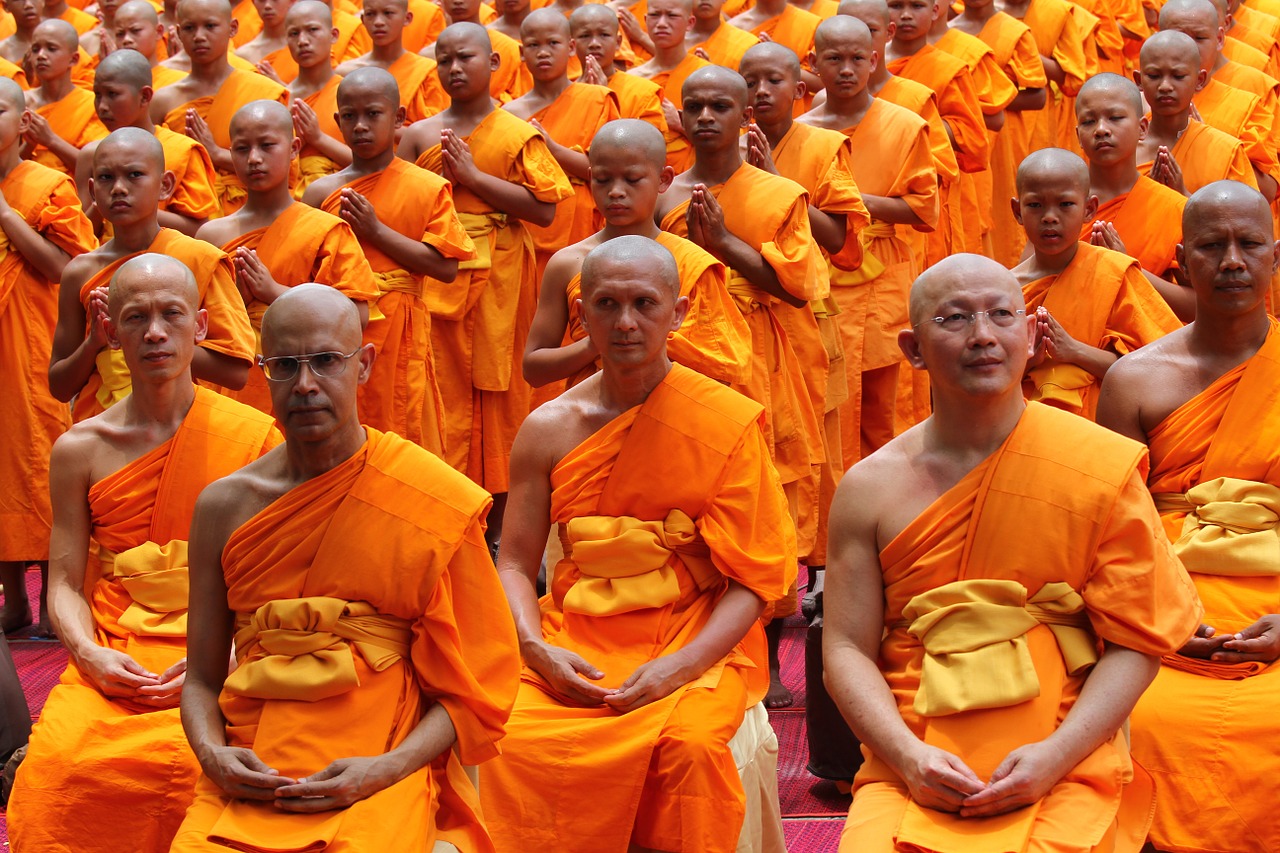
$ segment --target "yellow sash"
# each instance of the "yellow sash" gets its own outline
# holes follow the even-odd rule
[[[373,278],[379,289],[380,294],[399,292],[421,297],[423,279],[404,270],[394,270],[386,272],[373,272]],[[370,322],[385,319],[385,315],[376,301],[370,301],[368,305]]]
[[[865,284],[881,276],[886,269],[886,265],[870,251],[869,246],[872,240],[879,238],[891,238],[897,235],[893,224],[877,221],[873,221],[859,233],[863,246],[863,260],[857,270],[843,271],[837,284],[845,286],[855,286]]]
[[[633,517],[587,516],[576,518],[559,527],[566,557],[577,565],[582,577],[565,593],[562,611],[597,616],[606,616],[669,605],[680,598],[679,579],[672,563],[676,553],[702,590],[709,588],[722,577],[709,558],[709,552],[690,517],[678,509],[672,509],[663,521],[642,521]]]
[[[932,717],[978,709],[1006,707],[1027,701],[1040,695],[1040,686],[1025,635],[1038,624],[1046,624],[1055,635],[1068,672],[1075,676],[1097,662],[1097,646],[1084,611],[1083,598],[1064,582],[1047,584],[1034,596],[1027,600],[1027,589],[1017,581],[985,579],[956,581],[912,598],[902,615],[908,631],[923,643],[925,651],[920,686],[913,706],[921,716]]]
[[[269,601],[251,615],[238,616],[235,645],[240,666],[225,680],[226,691],[250,698],[316,701],[345,693],[360,684],[352,650],[357,650],[372,669],[381,672],[408,656],[411,639],[411,623],[407,620],[377,613],[371,604],[361,601],[349,602],[328,596]]]
[[[1280,488],[1266,483],[1222,477],[1195,486],[1184,495],[1166,494],[1153,495],[1160,512],[1183,511],[1187,513],[1180,537],[1173,546],[1188,571],[1210,575],[1241,577],[1260,577],[1280,575]]]
[[[1040,401],[1056,407],[1078,411],[1083,408],[1083,392],[1094,384],[1095,378],[1090,372],[1075,364],[1055,361],[1038,366],[1028,373],[1028,378],[1034,387],[1034,391],[1028,395],[1027,399]]]
[[[730,296],[743,315],[750,314],[759,307],[769,305],[776,301],[774,297],[753,285],[744,277],[729,268],[727,287]]]
[[[505,226],[508,217],[504,214],[498,213],[482,214],[458,212],[459,220],[474,243],[478,254],[476,258],[459,261],[459,270],[478,269],[490,269],[492,265],[492,253],[493,245],[489,235],[498,228]]]
[[[300,199],[306,188],[312,183],[320,178],[333,174],[339,170],[338,166],[330,159],[322,155],[306,155],[298,158],[298,167],[300,174],[300,178],[294,189],[294,196]]]
[[[176,538],[163,546],[149,541],[116,554],[100,547],[99,557],[104,574],[111,573],[133,600],[118,619],[118,625],[136,636],[167,637],[185,637],[187,633],[187,609],[189,597],[188,542]]]
[[[119,402],[131,392],[131,376],[124,358],[122,351],[108,346],[99,351],[95,358],[95,364],[101,380],[101,385],[95,395],[98,403],[104,410]]]
[[[237,209],[247,196],[247,191],[239,182],[237,177],[233,174],[225,175],[219,172],[215,174],[215,192],[224,212]]]

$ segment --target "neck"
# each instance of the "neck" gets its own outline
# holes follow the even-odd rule
[[[599,391],[601,404],[606,410],[621,413],[644,403],[653,390],[663,381],[673,365],[665,353],[659,361],[629,369],[622,369],[609,365],[602,370]]]
[[[933,414],[926,423],[924,435],[926,446],[948,457],[971,460],[970,470],[997,450],[1014,430],[1026,407],[1020,386],[1015,386],[1010,392],[995,398],[974,399],[964,395],[951,400],[945,393],[941,394],[935,389]]]
[[[912,56],[928,44],[928,32],[914,39],[894,38],[890,44],[889,50],[896,56]]]
[[[826,109],[835,116],[848,117],[849,121],[848,126],[853,126],[860,122],[873,102],[873,94],[865,87],[861,92],[847,99],[829,97],[826,104]]]
[[[309,67],[300,67],[298,75],[295,82],[300,82],[307,88],[318,90],[324,86],[334,74],[333,68],[329,61],[325,60],[316,63]]]
[[[533,8],[529,7],[522,10],[503,14],[500,19],[518,29],[520,25],[531,12]]]
[[[46,19],[58,18],[67,11],[68,6],[65,0],[54,0],[54,2],[45,2],[43,9],[43,17]]]
[[[198,65],[192,60],[190,76],[200,81],[220,84],[231,74],[232,70],[225,52],[216,52],[213,60],[207,63]]]
[[[1089,164],[1091,190],[1104,201],[1130,191],[1137,182],[1139,175],[1134,158],[1130,157],[1123,162],[1108,166]]]
[[[791,112],[784,112],[783,116],[778,121],[771,123],[762,122],[757,118],[756,123],[764,133],[770,144],[770,148],[775,148],[787,134],[794,123]]]
[[[371,158],[360,158],[354,157],[350,169],[353,174],[367,175],[379,172],[387,168],[395,158],[395,149],[390,147]]]
[[[1180,110],[1177,114],[1167,115],[1152,113],[1148,127],[1147,135],[1157,139],[1176,140],[1178,136],[1184,132],[1189,125],[1190,119],[1189,103],[1186,109]]]
[[[566,73],[562,73],[551,80],[539,81],[535,80],[532,91],[536,96],[549,100],[554,100],[566,91],[572,84]]]
[[[686,47],[682,38],[677,44],[665,47],[655,47],[655,52],[654,56],[660,65],[670,68],[674,68],[684,59],[688,52]]]
[[[451,19],[451,23],[472,23],[483,26],[480,20],[479,13],[479,8],[472,14],[468,16],[461,16]]]
[[[879,91],[883,86],[893,75],[888,69],[884,51],[881,51],[880,56],[881,61],[876,66],[869,78],[868,87],[874,93]]]
[[[1210,355],[1216,360],[1240,362],[1253,355],[1262,345],[1270,329],[1270,321],[1264,305],[1260,304],[1252,311],[1240,315],[1222,316],[1203,311],[1197,311],[1196,319],[1190,326],[1190,344],[1193,350]]]
[[[350,426],[321,441],[311,442],[292,440],[286,441],[286,468],[290,479],[295,482],[304,482],[326,473],[347,461],[359,451],[367,439],[366,431],[353,416]]]
[[[262,191],[248,191],[245,204],[246,212],[272,218],[278,217],[291,207],[295,200],[292,195],[287,179],[271,189]]]
[[[731,147],[711,152],[695,149],[695,162],[690,170],[692,179],[709,187],[721,184],[729,180],[744,163],[736,139]]]
[[[169,380],[153,384],[135,383],[127,400],[126,421],[132,425],[163,427],[169,436],[179,427],[187,415],[194,401],[195,386],[188,369],[179,376]]]
[[[1033,252],[1029,265],[1029,270],[1037,279],[1059,274],[1073,261],[1078,252],[1080,244],[1078,240],[1073,240],[1065,250],[1056,254],[1045,254],[1037,250]]]
[[[49,103],[60,100],[71,92],[74,87],[70,79],[70,74],[66,73],[56,78],[41,81],[40,88],[44,100]]]
[[[261,34],[264,38],[274,41],[281,41],[285,39],[286,33],[286,25],[282,22],[272,27],[264,27]]]
[[[125,253],[135,253],[144,251],[152,245],[158,235],[160,229],[155,212],[151,217],[141,222],[128,226],[120,226],[113,223],[113,236],[110,242],[114,247]]]
[[[623,236],[639,236],[656,239],[661,232],[651,216],[643,217],[632,223],[623,225],[606,224],[600,233],[602,243]]]
[[[384,45],[374,45],[370,55],[372,59],[376,62],[389,65],[398,60],[405,52],[401,38]]]
[[[489,93],[488,85],[486,84],[484,91],[473,98],[465,100],[459,99],[452,99],[449,109],[450,113],[459,118],[480,120],[489,115],[495,108]]]
[[[949,28],[946,11],[942,10],[934,21],[931,26],[927,37],[927,41],[932,44],[948,32]]]
[[[980,24],[984,24],[991,19],[998,13],[994,3],[990,3],[985,6],[973,8],[966,5],[965,9],[961,16],[965,19]]]
[[[132,122],[125,126],[140,128],[154,135],[156,129],[147,109],[142,109]]]
[[[1210,76],[1211,76],[1224,67],[1228,61],[1226,57],[1220,52],[1218,52],[1213,64],[1208,70]]]
[[[785,0],[757,0],[754,8],[763,13],[766,18],[774,17],[781,14],[785,11],[788,4]]]
[[[695,18],[694,26],[690,32],[695,33],[702,38],[697,40],[704,40],[714,34],[724,22],[719,14],[715,16],[707,18]]]
[[[0,150],[0,180],[6,178],[22,161],[20,154],[20,147],[16,140],[5,149]]]

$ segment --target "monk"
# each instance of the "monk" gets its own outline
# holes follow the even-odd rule
[[[499,65],[491,76],[491,95],[501,103],[506,103],[526,93],[532,86],[532,79],[521,57],[521,46],[518,38],[514,38],[495,28],[489,28],[489,35],[493,51],[499,55]],[[470,22],[483,26],[491,19],[484,13],[492,11],[492,7],[480,0],[446,0],[443,5],[450,23]],[[435,57],[435,43],[424,47],[421,54]]]
[[[154,121],[194,139],[206,148],[218,173],[217,190],[223,216],[232,213],[244,203],[246,192],[236,177],[230,151],[230,121],[238,109],[251,101],[265,99],[288,103],[288,92],[284,87],[261,74],[232,68],[228,62],[227,46],[236,29],[227,0],[178,0],[179,38],[191,63],[190,75],[169,86],[157,90],[152,100],[151,116]]]
[[[393,431],[443,456],[444,415],[430,343],[431,319],[424,298],[427,290],[446,290],[457,280],[460,263],[473,264],[479,255],[457,215],[449,182],[436,174],[395,156],[395,134],[403,119],[394,78],[381,69],[368,68],[355,71],[344,79],[338,91],[338,120],[353,155],[352,165],[315,183],[302,200],[342,218],[351,227],[369,259],[378,293],[364,340],[374,345],[380,359],[368,382],[361,387],[358,401],[362,422],[376,428]]]
[[[129,394],[130,372],[119,351],[108,348],[105,323],[108,318],[106,286],[119,266],[134,256],[150,252],[166,254],[184,263],[194,273],[200,295],[199,307],[207,312],[208,330],[192,358],[193,377],[230,390],[243,388],[254,351],[253,332],[240,294],[236,289],[231,261],[217,248],[159,224],[157,213],[159,199],[172,193],[173,175],[165,170],[163,148],[155,136],[139,128],[129,127],[116,130],[97,146],[92,175],[94,202],[112,228],[113,237],[96,250],[72,259],[63,272],[59,296],[58,321],[53,340],[49,374],[49,387],[56,398],[68,403],[74,396],[73,419],[79,422],[112,406]]]
[[[1035,342],[1036,318],[1027,314],[1016,278],[990,259],[961,254],[930,268],[911,287],[911,328],[900,332],[901,347],[915,369],[929,369],[935,407],[931,417],[853,467],[840,484],[832,511],[824,638],[827,683],[868,756],[857,777],[840,850],[984,850],[1137,851],[1153,805],[1151,780],[1128,762],[1126,718],[1158,668],[1158,659],[1193,634],[1201,611],[1189,578],[1159,533],[1159,520],[1144,485],[1145,449],[1079,417],[1022,399],[1021,381]],[[964,655],[953,655],[955,632],[964,632]]]
[[[372,40],[367,29],[363,27],[361,18],[351,10],[359,11],[351,4],[341,4],[336,9],[333,0],[317,0],[324,3],[330,9],[334,28],[338,29],[338,35],[334,37],[331,56],[333,66],[355,59],[371,50]]]
[[[286,15],[286,36],[291,56],[298,67],[298,74],[288,86],[295,133],[302,143],[299,155],[300,179],[294,189],[295,194],[301,195],[311,183],[350,164],[351,152],[344,142],[336,120],[336,92],[342,78],[334,72],[331,60],[336,30],[330,8],[319,0],[297,0]]]
[[[378,67],[386,70],[394,76],[398,85],[408,122],[413,123],[435,114],[446,106],[446,97],[441,85],[434,60],[417,54],[418,47],[408,50],[404,37],[405,29],[412,17],[404,0],[370,0],[363,5],[361,19],[372,40],[372,49],[362,56],[339,65],[335,71],[342,77],[360,67]]]
[[[1156,778],[1157,804],[1149,841],[1157,850],[1235,851],[1243,844],[1262,850],[1280,845],[1280,821],[1267,797],[1258,797],[1252,772],[1267,773],[1278,764],[1274,753],[1257,745],[1271,742],[1275,722],[1265,714],[1221,714],[1226,707],[1265,707],[1277,689],[1278,617],[1276,566],[1264,543],[1272,534],[1277,445],[1270,435],[1276,421],[1276,320],[1268,316],[1264,301],[1280,255],[1266,201],[1258,192],[1234,182],[1217,182],[1199,190],[1187,204],[1179,259],[1190,278],[1197,298],[1195,322],[1120,360],[1108,374],[1098,412],[1100,423],[1148,444],[1152,458],[1148,482],[1169,539],[1191,576],[1205,607],[1203,622],[1187,644],[1164,658],[1157,678],[1132,715],[1133,757]],[[1219,773],[1219,760],[1250,769],[1249,774]]]
[[[34,69],[28,59],[35,28],[43,21],[41,14],[42,4],[41,0],[4,0],[4,8],[12,20],[13,32],[0,42],[0,57],[24,70],[34,75]]]
[[[822,18],[785,0],[758,0],[755,4],[729,18],[728,23],[758,37],[763,37],[787,47],[800,56],[805,56],[813,49],[815,31]],[[816,78],[805,80],[817,91],[820,87]]]
[[[602,370],[534,412],[521,428],[512,459],[512,516],[498,568],[517,627],[525,669],[500,758],[482,769],[481,799],[498,851],[599,850],[734,851],[743,822],[746,798],[727,742],[766,690],[764,644],[758,620],[768,602],[781,598],[795,576],[796,547],[786,501],[770,459],[761,405],[667,358],[664,345],[686,313],[677,264],[668,251],[643,236],[621,236],[593,249],[582,264],[581,319],[601,358]],[[539,603],[534,588],[550,524],[558,523],[566,555],[555,568],[552,589]],[[591,807],[558,808],[555,803],[572,790],[590,797]],[[612,563],[633,567],[624,578],[608,567]]]
[[[491,543],[500,536],[502,511],[508,490],[510,451],[515,434],[530,409],[531,391],[518,366],[536,307],[538,282],[533,240],[525,223],[547,226],[553,221],[556,205],[573,196],[573,188],[548,148],[548,144],[532,125],[495,106],[488,91],[495,60],[486,29],[476,24],[450,24],[436,42],[439,72],[452,104],[445,111],[404,131],[398,155],[447,179],[452,185],[458,215],[480,254],[475,263],[460,271],[452,287],[424,293],[431,316],[433,353],[445,416],[445,460],[496,496],[488,530]]]
[[[729,68],[738,68],[742,56],[748,48],[760,42],[758,36],[730,24],[724,19],[723,10],[726,4],[725,0],[701,0],[693,4],[694,23],[685,34],[686,47],[691,53],[701,49],[710,63]]]
[[[1100,202],[1093,215],[1085,220],[1079,238],[1135,257],[1175,313],[1185,321],[1194,316],[1194,298],[1189,289],[1172,280],[1176,267],[1175,250],[1180,238],[1181,213],[1187,199],[1180,193],[1138,172],[1136,156],[1138,142],[1145,125],[1140,91],[1133,82],[1115,74],[1103,73],[1087,80],[1077,97],[1078,137],[1089,165],[1090,191]]]
[[[0,80],[0,223],[6,245],[0,267],[0,396],[5,400],[3,426],[5,441],[0,444],[0,579],[6,592],[0,626],[8,633],[32,623],[32,614],[23,577],[29,563],[48,564],[51,515],[48,487],[48,458],[53,442],[71,424],[66,408],[52,397],[47,383],[50,344],[57,319],[58,282],[69,259],[92,249],[97,241],[75,198],[74,187],[61,172],[19,158],[22,135],[28,120],[21,89],[12,80]],[[40,634],[52,634],[42,600]],[[11,753],[25,738],[14,744],[7,735],[0,741]]]
[[[669,129],[664,110],[664,90],[660,84],[636,74],[619,70],[616,59],[621,37],[617,14],[607,5],[593,3],[581,6],[570,15],[569,21],[576,54],[583,71],[578,81],[607,87],[616,94],[620,118],[643,120],[652,125],[665,135]]]
[[[237,55],[253,64],[265,75],[287,86],[298,75],[298,68],[291,56],[286,35],[286,17],[293,0],[253,0],[254,7],[263,23],[262,29],[253,39],[236,49]]]
[[[683,83],[691,73],[711,63],[687,46],[686,35],[693,25],[692,0],[656,0],[646,4],[644,23],[653,45],[653,56],[633,70],[634,75],[647,79],[661,87],[668,153],[667,162],[677,175],[691,167],[694,155],[690,142],[684,134],[679,121],[678,111]]]
[[[252,0],[235,0],[231,3],[233,19],[237,27],[236,31],[232,37],[231,44],[234,49],[246,44],[259,34],[263,25]]]
[[[133,378],[132,392],[114,408],[75,426],[55,443],[50,465],[54,507],[50,600],[53,619],[70,658],[34,729],[27,757],[19,768],[7,815],[13,849],[64,853],[127,850],[148,853],[166,852],[193,796],[199,768],[182,732],[178,709],[186,672],[189,531],[196,498],[208,483],[249,462],[280,442],[270,417],[193,383],[190,365],[208,326],[195,280],[183,262],[156,254],[141,254],[122,265],[112,277],[105,330],[112,346],[121,352]]]
[[[161,200],[157,215],[162,226],[193,236],[206,221],[221,214],[216,191],[216,172],[207,150],[192,138],[154,124],[150,114],[150,105],[154,92],[152,85],[153,68],[140,53],[131,49],[118,49],[101,61],[95,75],[94,92],[97,117],[109,133],[123,127],[136,127],[153,134],[160,140],[165,156],[165,169],[174,175],[173,193]],[[88,143],[80,152],[75,172],[76,184],[83,207],[90,212],[92,219],[100,228],[104,212],[92,205],[92,166],[98,141]]]
[[[170,85],[185,76],[187,72],[162,64],[165,29],[154,6],[147,0],[129,0],[116,10],[113,36],[117,49],[132,49],[143,55],[152,67],[152,87],[157,89]]]
[[[255,335],[255,352],[261,352],[261,320],[268,306],[289,288],[311,281],[332,285],[356,302],[364,323],[378,294],[369,263],[351,227],[341,219],[295,200],[289,181],[289,167],[301,144],[293,132],[293,120],[288,108],[274,101],[253,101],[238,110],[231,123],[231,149],[236,175],[247,191],[245,203],[237,212],[205,224],[196,236],[226,253],[234,265],[236,285],[243,297]],[[271,396],[267,379],[255,370],[233,397],[267,414],[271,414]]]
[[[431,850],[437,839],[463,850],[491,850],[474,788],[463,769],[495,757],[516,690],[519,669],[515,635],[482,534],[490,497],[435,456],[397,435],[360,425],[356,391],[375,365],[374,347],[363,344],[358,312],[347,296],[321,284],[295,287],[275,301],[264,316],[262,368],[271,383],[274,410],[286,443],[204,491],[193,518],[190,677],[183,691],[183,724],[202,769],[194,800],[171,848],[176,853],[238,849]],[[275,636],[283,630],[299,638],[281,649]],[[234,646],[237,666],[230,676],[226,662]]]
[[[503,0],[494,7],[499,13],[498,17],[483,25],[490,29],[501,33],[517,41],[520,41],[520,29],[524,20],[532,11],[532,0]]]
[[[1084,221],[1094,216],[1098,200],[1091,194],[1089,169],[1079,157],[1062,149],[1043,149],[1028,156],[1019,168],[1014,213],[1025,230],[1033,254],[1013,269],[1029,309],[1037,318],[1041,345],[1029,363],[1030,369],[1023,384],[1029,398],[1094,420],[1098,391],[1107,372],[1118,358],[1180,328],[1182,324],[1143,275],[1139,263],[1127,255],[1077,239]]]
[[[1150,109],[1146,131],[1139,142],[1137,151],[1138,171],[1186,196],[1217,180],[1235,180],[1257,188],[1257,182],[1242,141],[1191,117],[1194,96],[1207,80],[1207,72],[1200,66],[1198,49],[1194,40],[1175,29],[1154,33],[1147,39],[1140,52],[1141,67],[1134,76]]]
[[[65,15],[56,16],[77,27],[79,34],[80,47],[90,59],[88,64],[96,68],[97,63],[117,48],[114,42],[115,14],[123,0],[98,0],[96,14],[87,15],[93,20],[88,22],[90,29],[80,33],[77,20]],[[67,4],[63,3],[68,12],[74,13],[83,11]],[[56,7],[54,3],[46,2],[45,7],[47,18],[50,10]]]
[[[33,114],[25,134],[29,158],[70,175],[74,175],[79,151],[88,143],[104,137],[107,132],[95,114],[93,94],[76,86],[71,80],[71,69],[78,61],[77,50],[78,42],[74,27],[61,20],[46,20],[35,28],[31,48],[32,61],[41,85],[28,91],[26,101]]]

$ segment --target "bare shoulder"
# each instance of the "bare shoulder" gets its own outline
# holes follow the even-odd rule
[[[1123,356],[1115,362],[1107,372],[1106,382],[1118,388],[1138,390],[1146,388],[1156,389],[1172,380],[1185,376],[1194,366],[1194,359],[1188,346],[1190,331],[1188,327],[1183,327]]]
[[[200,227],[195,235],[196,238],[220,248],[238,235],[239,231],[237,220],[238,214],[233,214],[226,217],[222,217],[210,220]]]
[[[553,282],[562,290],[567,289],[567,285],[574,275],[580,272],[584,260],[591,250],[601,243],[598,234],[566,247],[556,252],[548,262],[544,272],[543,279],[544,291],[548,282]]]
[[[330,194],[345,184],[347,180],[342,171],[318,179],[309,185],[300,200],[311,207],[319,208]]]
[[[156,91],[153,97],[151,110],[153,117],[158,114],[164,115],[174,108],[190,100],[188,93],[190,86],[187,77],[168,86],[162,87]]]
[[[204,530],[214,532],[223,542],[230,533],[267,507],[288,491],[292,484],[284,480],[285,445],[280,445],[237,471],[211,483],[203,489],[196,505],[194,523],[199,524]]]
[[[513,114],[522,119],[527,120],[537,111],[538,106],[533,100],[531,94],[525,94],[513,100],[502,106],[503,109]]]
[[[61,282],[63,287],[73,287],[77,292],[77,301],[79,296],[78,290],[91,277],[110,262],[104,257],[103,246],[99,248],[76,256],[69,261],[64,268]]]

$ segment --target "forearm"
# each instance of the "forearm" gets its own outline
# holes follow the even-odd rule
[[[411,274],[427,276],[445,282],[452,282],[457,277],[458,261],[452,258],[446,258],[435,248],[425,243],[413,240],[380,222],[371,237],[371,243]]]
[[[1159,658],[1123,647],[1108,644],[1102,656],[1087,677],[1078,699],[1061,724],[1045,741],[1061,752],[1065,768],[1075,767],[1102,744],[1114,737],[1124,724],[1142,694],[1154,679],[1159,669]]]
[[[519,646],[524,659],[528,660],[527,648],[542,644],[544,640],[541,629],[541,617],[534,582],[525,572],[515,569],[505,569],[498,572],[515,624]]]
[[[1166,302],[1177,317],[1184,323],[1190,323],[1195,319],[1196,307],[1196,301],[1194,292],[1192,288],[1161,278],[1146,270],[1142,270],[1143,274]]]
[[[715,247],[707,247],[718,259],[748,280],[754,286],[794,307],[805,305],[804,299],[789,292],[782,284],[772,266],[766,261],[761,253],[734,235],[728,234],[722,245]]]
[[[209,754],[211,750],[227,746],[224,720],[218,702],[221,685],[209,683],[196,669],[189,658],[187,675],[181,692],[180,715],[184,731],[194,753],[201,765],[207,768],[212,761]]]
[[[1254,171],[1259,190],[1270,203],[1274,201],[1280,186],[1275,179],[1265,172],[1254,167]]]
[[[380,780],[384,789],[406,778],[431,762],[453,745],[456,740],[456,730],[443,704],[437,703],[431,707],[405,739],[396,747],[381,757],[380,762],[386,775]]]
[[[68,254],[35,231],[16,211],[6,205],[0,212],[0,225],[11,243],[26,260],[51,282],[59,282],[65,267],[70,258]]]
[[[74,174],[77,167],[79,149],[70,143],[55,135],[46,146],[64,165],[69,173]]]
[[[727,590],[714,607],[705,625],[691,642],[673,654],[682,658],[687,677],[686,682],[694,680],[712,666],[727,656],[743,639],[764,611],[765,603],[751,590],[730,579]]]
[[[846,216],[842,214],[827,214],[810,204],[809,209],[809,218],[812,235],[817,243],[829,254],[836,254],[843,248],[846,236]]]
[[[1019,112],[1024,111],[1034,111],[1043,109],[1047,102],[1047,96],[1046,89],[1042,87],[1021,90],[1012,102],[1006,107],[1007,111]]]
[[[324,133],[319,133],[314,139],[308,140],[308,144],[315,149],[322,155],[341,167],[350,166],[352,159],[350,148],[342,142]]]
[[[541,226],[547,226],[554,220],[556,204],[538,200],[528,188],[485,173],[480,173],[474,182],[468,185],[478,196],[497,210],[509,216]]]
[[[225,387],[232,390],[240,390],[247,381],[249,366],[244,360],[208,349],[198,345],[194,350],[191,365],[192,377]]]
[[[213,144],[206,148],[216,169],[220,172],[228,174],[234,174],[234,165],[229,149]]]
[[[1051,57],[1042,55],[1041,58],[1043,68],[1048,82],[1057,84],[1061,86],[1065,80],[1065,73],[1058,62]]]
[[[534,387],[542,387],[552,382],[567,379],[583,369],[594,364],[596,356],[588,338],[564,346],[544,347],[533,349],[525,354],[522,361],[522,370],[525,380]]]
[[[68,402],[85,387],[96,370],[96,355],[105,347],[95,346],[87,336],[69,355],[58,359],[56,354],[51,360],[48,374],[50,391],[55,398],[63,403]]]
[[[999,132],[1003,127],[1005,123],[1005,111],[1002,110],[994,113],[984,113],[983,118],[985,128],[991,132]]]
[[[96,638],[96,629],[91,610],[81,591],[75,587],[55,565],[51,565],[47,602],[50,620],[60,639],[71,657],[83,671],[85,658],[99,647]]]
[[[873,219],[883,222],[913,226],[923,226],[925,223],[906,201],[900,198],[870,195],[864,194],[863,201]]]
[[[824,643],[824,683],[831,697],[857,738],[901,776],[910,752],[922,743],[904,722],[890,689],[875,661],[851,644]]]
[[[586,181],[590,175],[590,168],[588,156],[584,153],[562,145],[547,137],[546,141],[551,152],[557,161],[568,175]]]
[[[1103,379],[1110,368],[1118,358],[1114,352],[1085,344],[1076,342],[1075,347],[1067,354],[1062,359],[1082,368],[1098,379]]]
[[[171,211],[162,209],[157,211],[158,222],[163,227],[171,228],[192,237],[207,220],[196,219]]]

